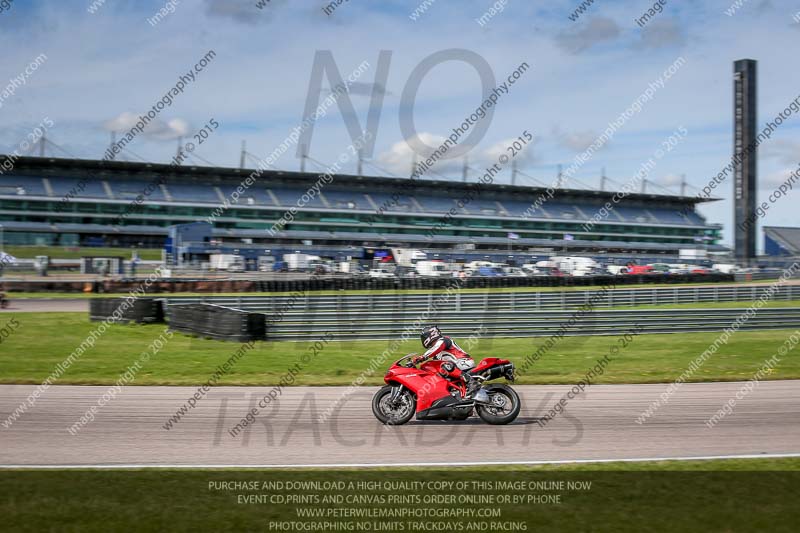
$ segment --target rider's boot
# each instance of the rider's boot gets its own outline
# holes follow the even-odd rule
[[[466,389],[465,398],[469,399],[473,398],[476,393],[480,390],[481,386],[479,381],[468,374],[464,372],[463,377],[466,383]]]

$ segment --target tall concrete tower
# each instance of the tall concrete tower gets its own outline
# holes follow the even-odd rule
[[[750,264],[756,255],[756,236],[757,225],[755,221],[756,213],[757,169],[757,150],[755,146],[757,131],[757,61],[750,59],[742,59],[734,62],[734,182],[734,233],[735,259],[742,264]]]

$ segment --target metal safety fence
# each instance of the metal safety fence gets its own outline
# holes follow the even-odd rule
[[[597,307],[609,307],[690,304],[748,301],[756,300],[768,285],[727,285],[721,286],[667,287],[555,291],[507,292],[454,292],[447,301],[447,308],[452,311],[485,310],[536,310],[576,308],[591,302]],[[301,313],[308,317],[321,312],[358,312],[367,313],[398,309],[421,312],[431,307],[441,293],[414,294],[316,295],[298,293],[284,296],[235,296],[167,297],[168,305],[195,303],[207,303],[255,312],[270,313]],[[800,299],[800,285],[783,285],[775,287],[771,300],[791,300]]]

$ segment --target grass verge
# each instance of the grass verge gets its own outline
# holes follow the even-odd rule
[[[735,531],[796,531],[800,510],[796,503],[800,466],[796,459],[768,460],[604,464],[599,470],[593,465],[438,470],[426,469],[390,469],[379,471],[329,470],[233,470],[217,471],[190,470],[102,471],[0,471],[0,511],[6,531],[280,531],[282,524],[293,522],[303,527],[289,531]],[[365,513],[430,511],[436,513],[462,512],[467,509],[484,510],[500,514],[491,518],[435,516],[429,518],[363,517]],[[399,483],[424,483],[448,481],[454,485],[435,490],[399,487]],[[300,517],[301,512],[317,511],[328,518]],[[358,489],[358,483],[373,483],[371,490]],[[486,498],[477,504],[465,501],[478,496]],[[323,488],[322,482],[342,484]],[[468,488],[455,489],[455,483],[463,483]],[[370,499],[353,503],[355,497]]]
[[[0,383],[32,384],[41,382],[84,340],[97,323],[90,323],[84,313],[7,313],[0,316],[0,328],[13,318],[20,325],[0,343]],[[674,381],[717,337],[718,333],[665,334],[641,335],[614,356],[597,383],[653,383]],[[239,348],[239,344],[195,338],[176,333],[157,354],[152,357],[136,375],[134,385],[198,385],[204,382]],[[114,325],[58,380],[58,384],[112,384],[166,328],[162,325]],[[771,357],[790,334],[791,330],[739,331],[691,376],[690,382],[749,380],[767,358]],[[619,344],[614,337],[565,337],[544,354],[528,373],[519,379],[520,384],[574,384],[613,346]],[[312,360],[303,365],[295,385],[350,385],[388,346],[390,341],[354,341],[328,343]],[[316,338],[306,342],[259,342],[220,380],[219,385],[264,385],[277,383],[295,363],[301,362]],[[535,352],[548,339],[482,338],[468,350],[477,359],[489,356],[507,357],[521,365],[525,357]],[[421,351],[419,341],[415,339],[401,344],[394,354],[378,365],[375,373],[367,377],[365,384],[374,385],[382,383],[383,370],[394,360],[407,353]],[[800,379],[800,357],[784,357],[766,379]]]
[[[47,246],[17,246],[11,245],[3,247],[5,252],[17,258],[24,259],[33,259],[39,255],[44,255],[48,256],[52,259],[79,259],[83,257],[112,256],[120,256],[130,260],[131,255],[134,250],[138,251],[140,259],[145,260],[160,260],[162,256],[162,249],[109,248],[103,247],[69,247]]]

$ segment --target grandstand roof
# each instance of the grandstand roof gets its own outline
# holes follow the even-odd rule
[[[770,238],[774,241],[791,255],[800,255],[800,227],[775,227],[765,226],[763,229],[765,236]]]
[[[143,178],[156,175],[166,175],[189,181],[197,179],[226,183],[239,183],[256,170],[224,167],[196,166],[189,165],[175,166],[167,164],[42,157],[20,157],[14,159],[14,173],[21,174],[32,172],[46,175],[90,173],[101,173],[105,179],[113,179],[116,173],[121,178],[130,178],[138,175]],[[377,176],[360,176],[345,174],[335,174],[336,188],[348,187],[366,190],[394,190],[399,182],[408,182],[410,178],[405,179]],[[321,173],[268,170],[261,173],[260,178],[276,185],[311,187],[318,179]],[[718,200],[718,198],[700,198],[693,196],[641,193],[626,194],[626,201],[638,201],[653,205],[674,204],[691,205]],[[424,178],[415,181],[413,188],[433,189],[446,194],[466,193],[474,183]],[[525,185],[489,184],[483,186],[483,190],[504,195],[510,195],[533,199],[546,192],[547,188]],[[558,189],[554,197],[562,199],[611,200],[617,192],[579,189]],[[0,156],[1,160],[9,156]]]

